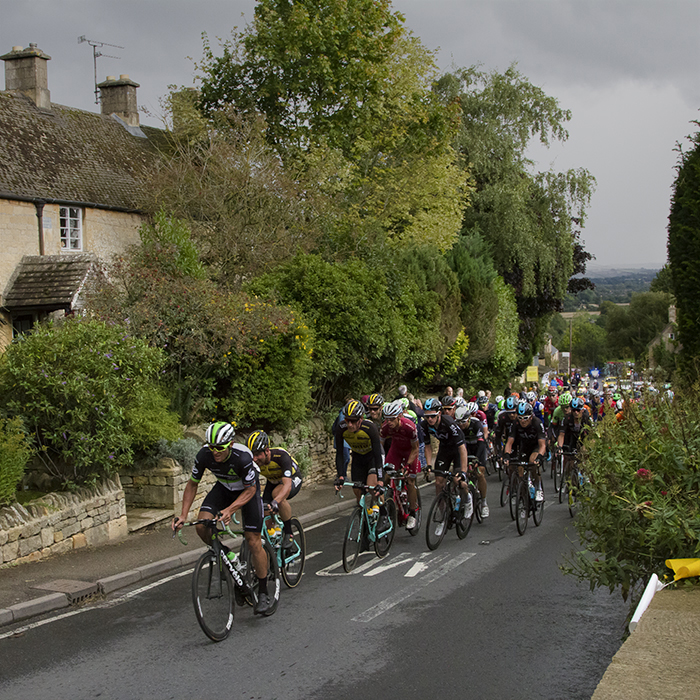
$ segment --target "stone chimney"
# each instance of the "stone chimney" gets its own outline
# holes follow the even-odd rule
[[[139,127],[139,118],[136,94],[136,90],[140,85],[129,79],[129,75],[121,74],[118,80],[113,76],[107,76],[106,80],[97,86],[101,92],[101,114],[106,115],[115,114],[129,126]]]
[[[51,106],[48,82],[47,62],[51,57],[45,54],[33,43],[26,49],[20,46],[13,47],[12,51],[0,57],[5,63],[5,90],[10,91],[19,91],[33,101],[39,108],[49,110]]]

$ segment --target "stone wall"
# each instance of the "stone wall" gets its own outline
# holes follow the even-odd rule
[[[154,466],[142,463],[129,468],[120,470],[121,481],[124,491],[126,502],[129,507],[157,508],[171,509],[178,514],[185,486],[190,477],[191,465],[183,466],[171,458],[162,458]],[[305,484],[315,483],[335,477],[335,452],[333,448],[331,436],[320,419],[315,419],[284,436],[273,432],[270,436],[272,446],[283,446],[298,460],[303,470]],[[195,515],[201,502],[215,481],[211,473],[207,471],[198,491],[191,513]],[[190,429],[186,435],[203,439],[204,430]],[[246,444],[248,433],[238,433],[235,441]]]
[[[117,475],[114,480],[106,479],[96,487],[83,488],[73,493],[51,493],[25,505],[16,504],[12,506],[0,508],[0,564],[13,564],[39,560],[45,557],[88,546],[96,546],[125,536],[128,534],[124,493]]]

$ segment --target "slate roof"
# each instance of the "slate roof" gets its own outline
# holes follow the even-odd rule
[[[165,132],[144,125],[141,129],[146,138],[136,136],[112,117],[53,104],[50,111],[39,109],[30,99],[16,91],[2,91],[0,95],[0,197],[36,198],[131,211],[138,211],[138,181],[154,158],[159,145],[164,145]]]
[[[79,294],[96,261],[96,257],[91,254],[72,254],[70,255],[36,256],[24,256],[15,271],[9,283],[3,301],[3,306],[15,314],[36,309],[50,311],[62,309],[69,310],[80,307]]]

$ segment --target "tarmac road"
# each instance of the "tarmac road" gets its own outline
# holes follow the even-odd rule
[[[399,531],[389,556],[380,561],[372,554],[363,555],[354,574],[344,574],[339,562],[347,513],[339,513],[307,528],[307,550],[311,555],[300,587],[283,591],[279,609],[272,618],[254,618],[250,609],[238,608],[231,637],[218,645],[209,641],[199,629],[192,610],[189,568],[114,594],[77,610],[59,611],[25,627],[19,636],[0,638],[0,698],[44,700],[231,697],[235,698],[338,699],[376,696],[406,700],[430,698],[589,699],[621,642],[626,609],[619,596],[591,592],[557,569],[575,536],[566,507],[550,501],[541,528],[530,525],[524,537],[519,537],[506,509],[497,507],[496,483],[492,479],[491,517],[460,542],[451,530],[436,553],[427,551],[423,529],[415,539]],[[432,486],[423,491],[426,514]]]

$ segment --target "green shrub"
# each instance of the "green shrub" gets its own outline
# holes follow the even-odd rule
[[[23,476],[25,467],[32,455],[30,443],[22,428],[22,423],[18,418],[6,419],[0,418],[0,505],[10,504],[16,500],[15,496],[17,487]]]
[[[175,460],[187,471],[193,464],[196,456],[202,446],[201,442],[193,438],[183,438],[173,441],[163,438],[158,441],[155,451],[155,459],[164,458],[171,458]]]
[[[575,524],[583,549],[572,555],[566,571],[590,582],[591,588],[606,586],[612,591],[619,586],[625,599],[634,587],[645,582],[653,572],[662,577],[670,573],[664,564],[667,558],[691,558],[700,556],[700,424],[696,408],[700,392],[697,388],[684,396],[678,394],[672,403],[664,399],[648,399],[644,408],[629,403],[625,408],[624,419],[618,423],[611,415],[597,426],[594,435],[587,441],[584,468],[590,480],[590,498],[583,499]]]
[[[67,485],[90,482],[100,475],[109,475],[133,461],[133,447],[146,447],[153,444],[163,435],[172,436],[176,422],[166,409],[158,382],[163,362],[163,353],[130,336],[124,326],[77,318],[68,318],[61,322],[40,326],[11,345],[3,356],[0,365],[0,396],[8,415],[20,417],[37,441],[38,454],[49,472]]]

